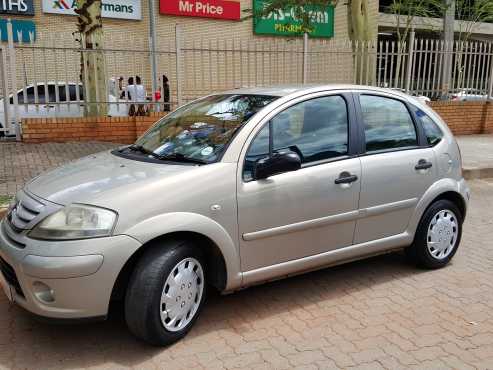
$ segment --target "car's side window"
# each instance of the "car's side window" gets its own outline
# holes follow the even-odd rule
[[[264,126],[252,143],[247,152],[243,175],[246,182],[253,179],[253,168],[256,161],[269,155],[269,142],[271,138],[273,152],[288,149],[298,154],[303,164],[348,155],[348,121],[347,104],[343,97],[336,95],[311,99],[297,104],[288,108],[273,118],[270,123]]]
[[[415,113],[419,120],[424,131],[427,141],[428,145],[434,146],[441,141],[443,137],[443,133],[437,124],[424,112],[418,108],[416,108]]]
[[[407,108],[404,103],[398,100],[381,96],[369,95],[360,95],[360,102],[364,127],[366,147],[366,151],[369,152],[418,146],[417,132],[411,116]]]
[[[77,89],[79,89],[79,100],[82,101],[83,99],[83,93],[82,86],[80,85],[70,84],[69,87],[69,95],[70,101],[77,101]]]

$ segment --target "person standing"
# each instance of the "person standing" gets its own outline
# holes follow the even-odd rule
[[[132,116],[136,115],[136,108],[134,103],[136,100],[136,87],[134,83],[134,78],[129,76],[128,80],[127,85],[124,92],[126,101],[131,103],[128,108],[128,116]]]
[[[141,77],[140,76],[136,76],[136,80],[135,91],[136,97],[135,101],[137,102],[137,110],[136,115],[139,116],[143,116],[147,114],[146,99],[146,92],[145,88],[142,83]]]
[[[163,88],[162,86],[163,94],[163,98],[164,106],[163,111],[168,112],[170,111],[170,92],[169,81],[166,75],[162,75],[162,80]]]

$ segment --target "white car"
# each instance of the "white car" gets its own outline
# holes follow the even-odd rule
[[[488,96],[482,92],[482,91],[470,88],[466,88],[455,92],[451,95],[451,100],[454,101],[476,101],[487,100]]]
[[[392,90],[407,94],[413,97],[423,103],[427,103],[432,101],[431,100],[429,97],[423,95],[410,93],[407,93],[405,89],[397,88],[391,88]]]
[[[84,101],[82,84],[77,87],[77,83],[53,82],[46,83],[37,83],[37,99],[34,85],[30,85],[23,89],[17,90],[17,98],[18,104],[17,119],[34,118],[75,117],[82,117],[84,113]],[[120,100],[116,97],[110,94],[108,97],[109,106],[108,107],[108,116],[128,116],[128,108],[125,100]],[[0,99],[0,128],[6,127],[5,123],[4,106],[4,99]],[[12,123],[14,120],[14,97],[10,93],[9,100],[9,118]],[[59,104],[56,103],[57,98],[56,93],[57,88]],[[121,104],[116,103],[121,102]]]

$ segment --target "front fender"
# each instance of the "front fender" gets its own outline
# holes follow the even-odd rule
[[[136,224],[124,232],[144,244],[151,240],[164,235],[177,232],[194,232],[205,236],[212,240],[220,250],[224,258],[227,275],[226,291],[233,290],[241,286],[240,256],[237,243],[231,237],[227,231],[218,223],[214,220],[205,216],[199,214],[184,212],[173,212],[152,217]]]
[[[465,206],[467,207],[470,195],[470,191],[464,179],[458,181],[451,178],[445,178],[439,180],[429,187],[418,203],[412,216],[407,230],[410,235],[414,235],[421,219],[425,211],[432,202],[435,199],[445,192],[454,192],[460,195],[464,201]]]

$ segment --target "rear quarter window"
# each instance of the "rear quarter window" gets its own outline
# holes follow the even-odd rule
[[[416,108],[415,113],[421,124],[423,128],[427,141],[428,145],[433,146],[437,145],[441,141],[443,137],[443,133],[442,131],[433,119],[428,116],[425,112],[418,108]]]

